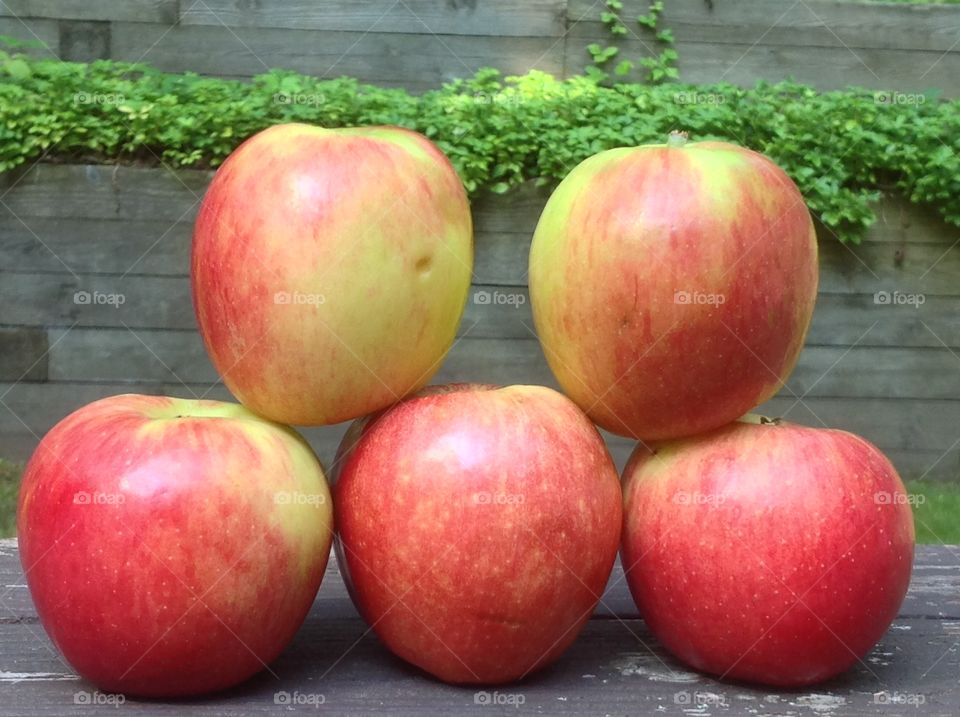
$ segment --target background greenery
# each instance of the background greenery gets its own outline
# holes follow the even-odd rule
[[[329,127],[392,124],[418,130],[434,140],[451,158],[469,191],[503,192],[526,180],[555,183],[584,158],[611,147],[661,142],[671,129],[689,130],[692,140],[712,138],[737,142],[767,154],[786,169],[799,186],[813,212],[843,241],[857,242],[875,218],[870,204],[884,189],[896,189],[919,203],[928,203],[954,225],[960,222],[960,101],[939,101],[935,94],[909,95],[862,90],[823,92],[796,83],[760,84],[750,90],[727,84],[693,86],[676,82],[604,86],[586,75],[560,80],[539,72],[504,78],[491,68],[421,95],[363,84],[348,78],[323,81],[284,70],[256,76],[250,83],[185,74],[162,73],[147,66],[104,61],[87,64],[32,59],[12,51],[0,55],[0,173],[43,156],[48,161],[141,162],[200,167],[217,166],[243,139],[274,123],[301,121]]]
[[[15,516],[20,475],[24,466],[0,459],[0,538],[15,535]]]

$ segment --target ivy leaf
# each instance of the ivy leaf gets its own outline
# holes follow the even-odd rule
[[[16,80],[22,80],[28,78],[31,74],[31,69],[28,63],[21,58],[17,57],[4,60],[3,67],[4,72]]]

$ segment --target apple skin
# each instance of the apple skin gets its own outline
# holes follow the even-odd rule
[[[776,425],[736,422],[706,435],[637,448],[623,473],[625,507],[622,558],[632,596],[655,637],[679,659],[699,670],[726,678],[783,687],[800,687],[829,679],[861,660],[883,635],[896,615],[908,588],[914,549],[913,517],[902,482],[885,456],[866,440],[846,432],[783,423]]]
[[[193,238],[191,276],[196,317],[211,361],[237,399],[256,413],[285,424],[322,425],[353,419],[387,406],[426,384],[452,344],[470,288],[473,255],[472,220],[464,187],[444,154],[421,134],[390,126],[330,130],[299,123],[270,127],[247,140],[227,158],[209,186],[197,218]]]
[[[611,432],[647,441],[694,435],[732,422],[775,394],[794,368],[811,318],[818,286],[817,247],[812,219],[796,186],[784,172],[761,154],[722,142],[684,143],[672,137],[669,144],[607,150],[584,161],[565,178],[547,202],[532,241],[529,263],[530,296],[535,325],[548,362],[563,390],[598,424]]]
[[[622,504],[616,469],[596,428],[572,402],[553,390],[538,386],[457,385],[431,388],[351,427],[341,446],[334,482],[338,561],[359,612],[391,652],[448,683],[491,684],[512,682],[556,660],[572,644],[602,595],[615,560],[621,528]]]
[[[179,697],[215,691],[240,683],[276,658],[290,641],[305,618],[320,585],[332,542],[332,506],[322,468],[308,445],[290,429],[259,418],[237,404],[121,394],[88,404],[62,420],[44,437],[25,469],[18,508],[18,536],[21,560],[42,625],[75,671],[104,690],[148,697]]]

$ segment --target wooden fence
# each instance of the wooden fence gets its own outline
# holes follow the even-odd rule
[[[40,435],[70,411],[97,397],[130,391],[228,398],[205,354],[194,325],[187,275],[191,224],[211,173],[140,168],[41,164],[0,178],[0,194],[7,209],[0,208],[0,393],[8,409],[0,408],[0,456],[18,459],[29,454]],[[862,245],[848,248],[829,236],[821,239],[821,291],[808,343],[789,385],[763,410],[798,422],[847,428],[868,437],[886,450],[905,475],[953,479],[960,475],[960,310],[958,233],[917,208],[891,199],[881,205],[882,218]],[[435,380],[554,384],[533,332],[525,281],[528,245],[546,194],[530,185],[508,195],[481,198],[474,205],[477,251],[474,286],[458,342]],[[323,459],[329,463],[344,426],[305,431]],[[621,465],[631,447],[629,441],[613,438],[610,445]],[[83,301],[94,294],[123,296],[119,305]],[[501,304],[493,292],[520,298]]]
[[[42,165],[0,178],[0,340],[0,457],[26,457],[42,433],[69,411],[100,396],[128,390],[226,398],[195,331],[186,276],[191,223],[210,174],[201,171]],[[279,66],[325,77],[349,75],[371,83],[422,90],[489,65],[514,74],[537,68],[560,76],[580,72],[587,61],[586,44],[609,39],[599,17],[604,4],[588,0],[113,0],[5,0],[0,5],[0,34],[41,42],[31,53],[83,61],[106,58],[148,62],[162,69],[244,78]],[[914,207],[890,200],[882,204],[882,220],[861,247],[844,247],[830,237],[821,240],[822,289],[807,348],[788,387],[764,409],[802,422],[851,428],[880,444],[906,475],[956,479],[960,469],[960,250],[957,233]],[[939,87],[946,96],[960,96],[960,7],[803,0],[669,0],[663,22],[677,37],[682,79],[693,82],[778,80],[790,77],[827,89],[854,84],[909,93]],[[470,301],[459,340],[436,380],[553,383],[531,329],[530,305],[499,304],[479,293]],[[526,297],[524,277],[529,240],[545,196],[530,187],[507,196],[480,199],[474,207],[477,230],[476,292],[501,292]],[[626,0],[623,14],[632,32],[620,43],[623,57],[650,54],[657,46],[631,20],[647,8],[647,0]],[[306,431],[327,462],[343,427]],[[122,306],[81,302],[94,293],[122,295]],[[630,445],[615,438],[610,444],[621,464]]]
[[[599,16],[605,5],[597,0],[9,0],[0,4],[0,34],[41,41],[45,47],[34,52],[79,61],[108,58],[147,62],[163,69],[244,78],[278,66],[324,77],[347,75],[378,84],[421,90],[489,65],[513,74],[536,68],[561,76],[579,72],[589,62],[586,45],[610,40]],[[662,23],[676,35],[682,79],[693,82],[725,81],[751,85],[759,79],[780,80],[789,77],[826,89],[855,85],[913,93],[939,87],[948,96],[960,96],[960,8],[950,6],[864,3],[828,0],[668,0]],[[633,20],[649,6],[648,0],[625,0],[622,15],[630,31],[619,44],[624,58],[646,56],[658,49],[650,34]]]

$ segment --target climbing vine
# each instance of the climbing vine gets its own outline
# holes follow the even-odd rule
[[[665,2],[657,0],[649,4],[647,12],[635,18],[639,31],[632,31],[624,17],[624,4],[622,0],[605,0],[605,10],[601,12],[600,19],[610,37],[608,44],[592,43],[586,47],[593,64],[586,67],[585,74],[599,84],[611,81],[611,65],[616,58],[620,59],[612,68],[612,75],[617,78],[625,78],[638,66],[645,71],[644,81],[653,85],[678,78],[677,62],[678,54],[675,48],[675,39],[671,29],[662,27],[661,20]],[[631,36],[647,45],[646,37],[655,43],[654,55],[634,59],[621,58],[621,49],[615,42]]]

